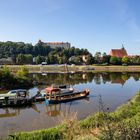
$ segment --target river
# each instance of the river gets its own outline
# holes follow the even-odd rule
[[[88,73],[66,74],[31,74],[30,77],[37,81],[41,84],[30,89],[29,90],[30,94],[34,94],[39,90],[41,90],[53,84],[56,85],[61,85],[66,84],[79,90],[86,89],[86,88],[90,89],[90,94],[87,98],[80,100],[54,105],[50,105],[46,106],[44,102],[36,103],[33,107],[19,108],[8,108],[0,109],[0,136],[2,137],[6,136],[15,132],[35,130],[52,127],[58,124],[63,120],[65,116],[69,115],[73,112],[77,113],[77,119],[83,119],[89,115],[99,111],[100,108],[98,103],[102,100],[105,112],[107,108],[111,111],[115,110],[117,107],[126,102],[140,90],[140,73],[94,73],[90,72]]]

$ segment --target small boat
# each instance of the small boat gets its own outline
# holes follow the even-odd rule
[[[63,103],[71,101],[80,99],[84,98],[88,96],[90,91],[88,90],[90,89],[88,89],[81,91],[75,91],[71,93],[63,95],[62,96],[59,88],[49,88],[48,87],[47,92],[45,99],[46,104],[54,104]]]
[[[14,95],[19,94],[21,96],[26,96],[24,95],[29,93],[28,92],[26,89],[15,89],[17,90],[12,90],[5,94],[10,95]]]
[[[27,106],[32,104],[32,101],[29,97],[26,90],[14,90],[10,91],[6,94],[0,94],[0,108],[3,107],[16,107]]]
[[[59,87],[48,87],[44,90],[40,92],[37,93],[34,97],[35,102],[40,101],[45,101],[45,97],[48,96],[49,96],[48,90],[52,89],[51,88],[55,89],[59,89],[59,90],[61,94],[61,96],[66,96],[64,95],[72,94],[74,92],[74,88],[67,88],[67,86],[61,86]],[[58,92],[56,95],[57,96],[59,96]]]

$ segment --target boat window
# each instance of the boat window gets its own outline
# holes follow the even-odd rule
[[[11,94],[16,93],[16,91],[12,91],[9,93],[13,93]]]

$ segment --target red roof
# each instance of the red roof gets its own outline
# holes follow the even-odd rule
[[[64,42],[46,42],[49,44],[57,45],[62,44],[64,44]]]
[[[46,92],[57,92],[61,90],[59,88],[49,87],[47,89],[46,87]]]
[[[125,49],[123,48],[121,49],[113,49],[110,51],[110,55],[116,57],[123,58],[121,57],[127,56],[127,53]]]

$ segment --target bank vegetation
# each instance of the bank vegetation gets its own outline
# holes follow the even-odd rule
[[[20,69],[14,74],[11,72],[7,66],[2,66],[0,69],[0,89],[8,89],[23,88],[28,88],[32,86],[33,85],[32,82],[32,78],[31,80],[28,76],[29,72],[27,68],[24,66],[20,67]]]

